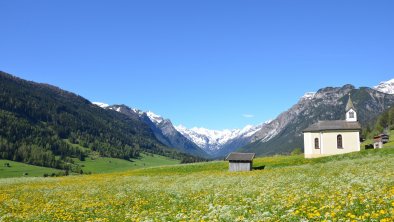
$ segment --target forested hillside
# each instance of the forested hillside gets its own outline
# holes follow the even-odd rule
[[[193,158],[166,147],[158,142],[147,125],[140,121],[128,117],[114,111],[102,109],[94,105],[89,101],[77,95],[46,84],[40,84],[24,80],[0,71],[0,158],[13,160],[32,164],[63,169],[68,169],[72,167],[71,157],[76,157],[82,160],[92,152],[98,153],[102,156],[126,159],[138,157],[140,152],[146,152],[159,154],[189,161]]]
[[[389,133],[389,131],[394,130],[394,107],[391,107],[377,117],[375,121],[371,121],[371,123],[366,125],[363,129],[362,132],[362,137],[365,139],[371,139],[375,136],[385,132],[385,133]]]

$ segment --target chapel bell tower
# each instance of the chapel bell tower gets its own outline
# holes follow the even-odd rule
[[[349,94],[349,98],[346,106],[346,121],[351,122],[356,122],[357,120],[357,114],[352,101],[350,96],[350,92]]]

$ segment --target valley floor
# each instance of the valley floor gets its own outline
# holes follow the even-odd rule
[[[301,156],[257,158],[255,166],[265,166],[265,170],[256,170],[251,172],[235,173],[228,172],[226,162],[214,162],[184,165],[179,165],[138,169],[122,173],[101,174],[55,178],[9,178],[0,180],[0,221],[302,221],[336,221],[340,219],[344,221],[394,221],[394,148],[366,151],[344,155],[310,160],[306,160]]]
[[[102,157],[93,158],[87,157],[85,161],[81,161],[76,158],[73,159],[76,164],[80,165],[83,172],[88,174],[120,172],[125,171],[132,169],[137,169],[158,166],[170,165],[179,164],[179,160],[170,159],[170,158],[158,155],[149,154],[141,154],[141,158],[130,161],[122,159]],[[55,174],[62,172],[61,170],[53,169],[54,168],[41,167],[27,164],[8,160],[4,160],[0,159],[0,178],[23,177],[43,177],[44,174],[48,175]]]

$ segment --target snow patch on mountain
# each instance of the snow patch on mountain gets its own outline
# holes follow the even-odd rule
[[[147,115],[152,122],[156,124],[161,124],[159,123],[163,122],[164,119],[160,116],[150,111],[149,111],[145,113],[147,114]]]
[[[388,94],[394,94],[394,79],[391,79],[391,80],[380,82],[380,84],[374,87],[373,88],[378,91]]]
[[[109,106],[107,107],[102,107],[102,108],[116,111],[117,112],[121,113],[121,107],[119,106],[120,107]]]
[[[141,116],[145,113],[144,112],[138,109],[134,108],[132,108],[133,113],[134,112],[140,116]]]
[[[106,108],[110,106],[109,105],[105,103],[99,102],[92,102],[92,104],[96,105],[102,108]]]
[[[266,124],[270,124],[273,120],[271,119],[266,121],[262,124],[268,125]]]
[[[313,99],[316,93],[317,92],[306,92],[301,98],[301,100],[309,100]]]

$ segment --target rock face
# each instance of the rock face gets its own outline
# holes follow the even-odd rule
[[[296,148],[303,148],[303,143],[302,130],[319,120],[333,120],[345,118],[345,108],[349,93],[353,101],[358,114],[358,120],[363,124],[368,123],[385,110],[394,104],[394,95],[384,93],[374,89],[365,87],[357,89],[351,85],[345,85],[342,87],[329,87],[321,89],[316,93],[308,93],[299,100],[299,102],[289,109],[281,114],[274,120],[265,126],[253,136],[253,142],[239,149],[242,151],[255,152],[259,155],[268,155],[280,153],[287,153]]]
[[[107,109],[114,110],[127,116],[133,119],[140,120],[148,125],[154,134],[157,139],[165,145],[169,147],[174,148],[182,152],[202,157],[208,157],[207,153],[202,149],[184,136],[176,130],[171,121],[160,116],[150,111],[146,112],[137,109],[133,109],[124,105],[111,105],[104,108]]]

